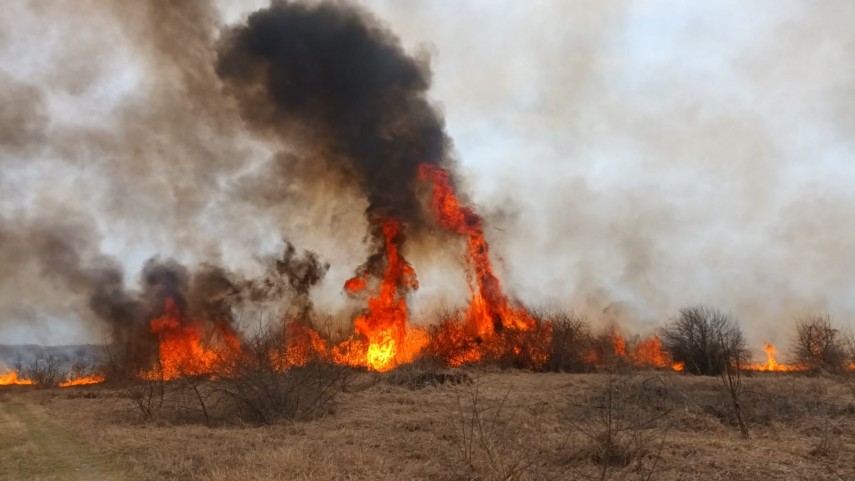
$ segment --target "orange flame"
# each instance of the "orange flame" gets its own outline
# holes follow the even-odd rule
[[[551,325],[545,324],[541,325],[520,305],[511,302],[494,271],[489,254],[489,245],[484,236],[482,219],[469,207],[463,206],[455,195],[447,170],[423,163],[420,167],[420,179],[431,182],[433,188],[431,206],[438,223],[444,228],[467,238],[468,262],[471,299],[463,323],[448,320],[442,325],[435,342],[439,351],[445,351],[445,357],[452,366],[485,358],[510,354],[527,359],[531,367],[541,367],[548,359],[548,345],[551,338]],[[524,332],[531,332],[531,336],[519,336]]]
[[[97,384],[101,383],[105,381],[105,377],[98,375],[93,375],[91,376],[83,376],[69,379],[60,383],[59,386],[63,388],[68,387],[76,386]]]
[[[196,376],[210,374],[219,366],[223,365],[240,351],[240,341],[236,333],[224,323],[217,324],[217,332],[222,345],[220,349],[213,349],[203,344],[204,329],[196,322],[183,316],[174,300],[167,297],[164,302],[164,311],[161,316],[151,320],[149,330],[159,338],[158,357],[159,369],[153,369],[142,376],[149,379],[160,378],[170,380],[182,376]]]
[[[746,370],[763,371],[784,372],[799,371],[804,370],[802,367],[794,365],[780,364],[776,361],[777,349],[775,345],[764,341],[764,347],[763,349],[767,357],[767,362],[764,364],[751,364],[747,366]]]
[[[641,340],[636,343],[627,343],[626,338],[614,328],[607,335],[609,352],[603,345],[596,346],[586,353],[585,360],[588,364],[598,368],[604,368],[607,364],[607,359],[611,359],[637,367],[662,369],[667,368],[677,371],[682,371],[684,367],[683,363],[675,362],[667,351],[663,349],[661,340],[657,335]]]
[[[33,380],[20,378],[17,371],[11,371],[5,374],[0,374],[0,386],[7,385],[30,385],[34,384]]]
[[[638,366],[648,366],[658,368],[662,368],[670,366],[674,364],[667,352],[662,349],[661,341],[659,337],[654,335],[636,345],[631,354],[632,364]]]
[[[368,286],[368,281],[363,277],[355,277],[345,282],[345,289],[352,295],[374,295],[368,299],[366,311],[353,321],[355,335],[333,349],[333,358],[335,362],[354,366],[362,366],[379,371],[386,371],[403,362],[409,362],[427,343],[427,336],[422,330],[407,330],[408,309],[406,295],[419,287],[415,271],[399,252],[403,231],[400,221],[391,218],[382,220],[382,230],[385,242],[386,260],[385,272],[379,286],[372,293]]]

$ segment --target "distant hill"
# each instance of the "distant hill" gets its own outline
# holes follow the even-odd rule
[[[10,368],[19,361],[25,364],[39,357],[53,357],[58,359],[64,364],[70,364],[75,362],[90,363],[97,363],[103,358],[103,346],[91,344],[55,346],[49,346],[31,345],[0,345],[0,371],[3,367]]]

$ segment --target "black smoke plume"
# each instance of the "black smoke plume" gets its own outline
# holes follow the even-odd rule
[[[449,139],[444,132],[444,119],[425,96],[431,80],[427,59],[408,55],[394,35],[367,12],[345,3],[276,2],[269,8],[253,13],[244,24],[228,32],[219,48],[216,71],[225,84],[228,92],[238,99],[244,120],[256,130],[279,139],[310,157],[314,163],[324,163],[360,187],[368,199],[367,215],[370,224],[387,217],[399,219],[413,230],[425,224],[424,214],[417,196],[418,168],[419,163],[442,165],[448,162]],[[319,169],[305,169],[290,173],[302,179]]]

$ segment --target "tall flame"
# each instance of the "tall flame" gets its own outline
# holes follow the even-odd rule
[[[477,361],[487,356],[495,356],[509,353],[528,359],[532,367],[541,367],[548,359],[547,348],[551,334],[551,325],[541,325],[521,306],[510,301],[493,269],[489,253],[489,245],[484,236],[482,219],[469,207],[463,206],[455,194],[447,171],[428,164],[420,164],[420,179],[431,183],[433,188],[431,203],[432,210],[440,226],[466,238],[468,256],[470,303],[462,323],[450,320],[444,323],[437,337],[439,341],[457,344],[456,352],[447,356],[447,360],[453,365]],[[506,335],[507,331],[513,334],[528,332],[533,336]],[[440,348],[449,346],[438,343]]]
[[[399,252],[403,233],[401,224],[397,219],[388,218],[381,221],[382,229],[385,245],[385,270],[379,285],[373,291],[369,287],[369,280],[361,276],[352,278],[345,283],[345,290],[352,296],[371,295],[364,313],[355,319],[353,323],[356,336],[335,347],[333,356],[337,362],[357,366],[364,366],[379,371],[386,371],[403,362],[409,362],[427,343],[427,335],[422,331],[407,328],[408,313],[407,302],[408,293],[418,288],[418,282],[415,271]]]
[[[795,365],[779,364],[776,359],[777,349],[773,344],[764,341],[764,345],[763,349],[767,357],[767,362],[764,364],[751,364],[747,366],[747,370],[759,371],[763,371],[786,372],[803,370],[803,368]]]

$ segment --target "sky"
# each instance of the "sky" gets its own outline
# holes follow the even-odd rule
[[[687,305],[705,302],[739,318],[753,347],[768,341],[785,346],[798,316],[828,312],[841,327],[855,328],[855,224],[849,218],[855,210],[855,135],[855,5],[850,2],[766,1],[412,1],[360,1],[415,55],[429,55],[434,78],[429,97],[443,113],[453,144],[459,182],[468,200],[485,216],[495,262],[508,291],[531,307],[574,309],[600,327],[613,323],[640,334],[654,330]],[[195,264],[213,258],[237,270],[257,271],[260,257],[275,251],[283,235],[332,263],[330,273],[314,294],[319,305],[334,310],[347,304],[340,287],[367,253],[359,201],[344,193],[336,203],[319,202],[320,193],[296,190],[294,203],[264,210],[239,200],[243,187],[271,157],[270,146],[246,133],[207,129],[223,112],[218,108],[165,115],[165,105],[182,105],[184,99],[171,90],[169,60],[195,45],[151,46],[137,17],[120,18],[93,2],[70,5],[10,0],[0,14],[0,100],[7,104],[34,97],[33,106],[0,114],[0,219],[25,219],[56,215],[62,221],[93,220],[100,251],[119,258],[132,285],[144,261],[155,254]],[[85,304],[32,265],[4,254],[0,244],[0,260],[8,265],[0,285],[0,343],[99,342],[103,333],[86,321]],[[409,255],[422,284],[411,300],[416,316],[465,298],[465,283],[456,254],[416,249]],[[222,25],[234,25],[266,2],[218,2],[216,11]],[[182,157],[210,156],[204,169],[183,167]]]

